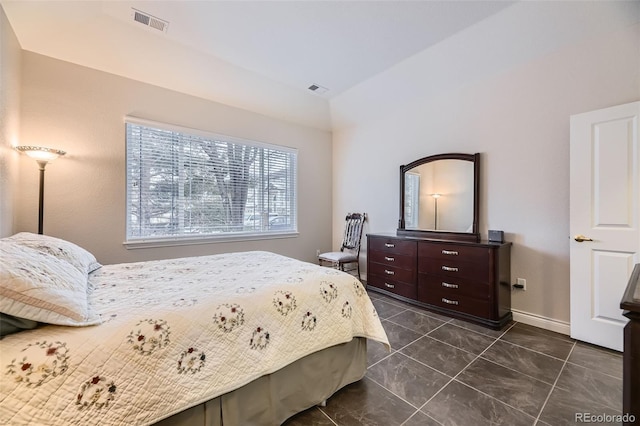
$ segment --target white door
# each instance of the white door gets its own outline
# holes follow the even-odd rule
[[[570,124],[570,271],[571,337],[598,345],[621,351],[623,347],[623,328],[626,322],[619,307],[621,298],[634,265],[639,261],[640,243],[639,221],[640,176],[639,171],[640,155],[638,131],[638,122],[640,114],[640,102],[627,104],[572,116]]]

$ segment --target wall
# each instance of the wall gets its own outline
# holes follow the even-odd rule
[[[104,264],[247,250],[267,250],[309,261],[315,261],[316,249],[327,250],[331,247],[331,136],[328,132],[288,123],[257,114],[32,53],[23,51],[21,127],[21,144],[37,144],[65,150],[69,154],[47,165],[46,174],[44,233],[76,242],[93,253]],[[298,148],[299,180],[299,235],[295,238],[128,250],[121,244],[125,238],[125,128],[123,119],[126,115],[233,136]],[[17,231],[37,231],[38,173],[36,163],[22,155],[20,176],[16,190],[20,195],[17,202]]]
[[[19,141],[20,122],[19,118],[20,98],[21,51],[20,46],[2,8],[0,6],[0,237],[4,237],[12,234],[14,229],[14,183],[17,179],[18,167],[18,153],[11,147]]]
[[[583,5],[553,2],[525,2],[458,35],[429,51],[425,51],[334,99],[331,106],[335,125],[334,132],[334,224],[345,211],[365,211],[369,214],[368,232],[395,232],[398,218],[398,167],[424,156],[448,152],[481,153],[480,234],[486,239],[488,229],[505,230],[505,240],[513,242],[511,270],[514,283],[517,276],[527,279],[527,292],[513,292],[512,303],[514,310],[568,330],[569,304],[569,115],[633,101],[640,99],[640,32],[638,4],[617,3]],[[548,14],[549,28],[527,28],[532,6]],[[534,41],[540,42],[535,57],[524,57],[522,51]],[[573,26],[553,26],[566,17],[583,21],[571,21]],[[339,236],[337,225],[334,229],[334,246]],[[546,36],[555,35],[555,44]]]

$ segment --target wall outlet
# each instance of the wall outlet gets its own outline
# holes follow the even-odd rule
[[[522,278],[517,278],[517,280],[516,284],[520,286],[522,286],[522,288],[518,288],[524,291],[526,290],[526,279]]]

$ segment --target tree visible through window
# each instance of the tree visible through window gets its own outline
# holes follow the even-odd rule
[[[127,240],[162,238],[226,236],[233,234],[246,234],[296,231],[296,171],[297,153],[294,149],[191,131],[146,123],[126,122],[127,163]]]

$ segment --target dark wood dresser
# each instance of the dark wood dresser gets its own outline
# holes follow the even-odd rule
[[[623,315],[629,319],[624,329],[623,376],[623,414],[627,415],[626,419],[631,421],[624,421],[624,426],[636,424],[636,420],[640,422],[640,264],[635,265],[635,266],[622,299],[620,306],[624,311]]]
[[[494,328],[500,328],[511,321],[510,243],[452,241],[379,234],[369,234],[367,253],[367,284],[372,290],[425,307],[431,310]]]

